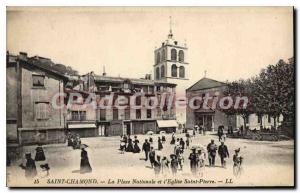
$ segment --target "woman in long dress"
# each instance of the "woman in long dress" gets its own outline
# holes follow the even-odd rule
[[[162,150],[163,148],[162,142],[159,136],[158,139],[158,150]]]
[[[128,140],[128,144],[126,150],[126,152],[133,152],[133,145],[132,140],[129,136]]]
[[[135,138],[134,141],[133,153],[140,153],[141,150],[139,146],[138,147],[139,139],[138,141],[137,136],[133,137]]]
[[[92,170],[91,166],[89,162],[88,155],[87,151],[83,148],[82,147],[81,156],[80,169],[80,173],[88,173],[92,172]]]

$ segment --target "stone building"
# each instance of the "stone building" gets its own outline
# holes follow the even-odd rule
[[[20,53],[18,56],[7,54],[6,75],[6,122],[7,140],[8,146],[12,146],[22,144],[29,144],[60,143],[65,142],[65,137],[64,132],[65,122],[63,109],[59,109],[53,108],[52,101],[52,97],[58,94],[63,94],[64,84],[67,80],[65,76],[51,68],[55,64],[49,59],[37,56],[33,57],[28,57],[26,53]],[[63,104],[63,99],[59,98],[55,103]]]
[[[213,131],[217,129],[221,125],[225,126],[225,128],[231,127],[235,129],[239,128],[244,125],[244,119],[239,115],[227,115],[218,108],[218,104],[214,109],[212,101],[216,98],[221,99],[225,90],[227,86],[226,83],[207,78],[204,77],[197,82],[186,90],[186,96],[189,102],[194,105],[200,108],[191,108],[187,104],[187,128],[192,128],[196,125],[202,126],[209,130]],[[277,126],[281,124],[283,117],[281,116],[274,120],[270,116],[266,115],[258,116],[255,114],[250,114],[246,120],[246,126],[251,130],[255,129],[259,130],[261,125],[266,128],[271,128],[275,120]],[[207,104],[208,108],[203,108],[203,101],[197,100],[191,100],[192,98],[199,97],[203,98],[207,96],[211,97]]]

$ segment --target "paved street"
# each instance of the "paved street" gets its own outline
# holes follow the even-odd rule
[[[262,185],[291,185],[287,182],[292,182],[294,174],[293,162],[294,158],[294,141],[267,142],[265,141],[254,141],[242,139],[226,139],[226,145],[228,146],[230,157],[227,161],[227,168],[225,169],[220,167],[220,158],[216,156],[216,167],[212,168],[206,167],[204,172],[204,176],[193,177],[190,172],[188,156],[191,150],[185,150],[184,155],[185,161],[183,170],[178,172],[177,177],[167,176],[161,176],[158,178],[167,179],[202,179],[207,180],[200,184],[194,184],[194,186],[224,186],[229,185],[233,186],[238,185],[245,186],[253,184],[257,186]],[[82,143],[89,145],[87,149],[93,172],[89,174],[82,174],[78,173],[80,162],[80,150],[75,150],[62,144],[44,146],[46,157],[50,167],[50,179],[68,178],[97,179],[99,184],[103,181],[107,182],[108,179],[126,179],[130,180],[135,179],[141,179],[148,180],[155,178],[153,169],[150,168],[150,163],[143,160],[144,156],[144,152],[137,154],[130,153],[120,154],[119,149],[119,141],[120,137],[117,136],[113,137],[108,137],[86,138],[82,139]],[[232,174],[232,157],[235,149],[241,147],[240,155],[244,157],[243,175],[239,178],[235,178]],[[19,185],[27,181],[24,177],[24,171],[18,166],[22,161],[22,159],[7,169],[9,179],[13,183],[19,183]],[[205,136],[199,135],[193,138],[190,146],[195,145],[202,144],[206,146],[212,138],[219,145],[216,135],[209,134]],[[166,135],[166,141],[162,154],[168,156],[173,152],[174,145],[170,145],[171,135]],[[34,157],[35,153],[34,146],[29,146],[24,148],[23,152],[30,151]],[[139,146],[141,147],[144,140],[147,135],[137,135],[140,142]],[[153,145],[157,149],[157,135],[153,135],[154,142]],[[224,184],[226,179],[232,178],[233,184]],[[42,174],[39,167],[40,163],[37,161],[38,172],[41,177]],[[210,184],[209,180],[215,180],[218,184]],[[120,185],[126,186],[126,182],[119,181]],[[183,137],[183,134],[177,134],[176,137]],[[40,182],[46,182],[46,179],[41,178]],[[180,186],[174,181],[175,185]],[[90,187],[95,184],[89,184]],[[207,159],[206,164],[209,164]]]

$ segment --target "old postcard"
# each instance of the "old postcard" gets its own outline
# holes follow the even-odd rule
[[[293,7],[7,7],[6,97],[7,187],[295,187],[295,79]]]

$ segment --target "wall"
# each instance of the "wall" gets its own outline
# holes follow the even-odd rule
[[[16,72],[16,68],[15,66],[11,66],[6,68],[6,117],[7,121],[6,128],[6,133],[7,141],[13,141],[11,142],[17,141],[17,136],[18,138],[17,131],[17,85]]]

